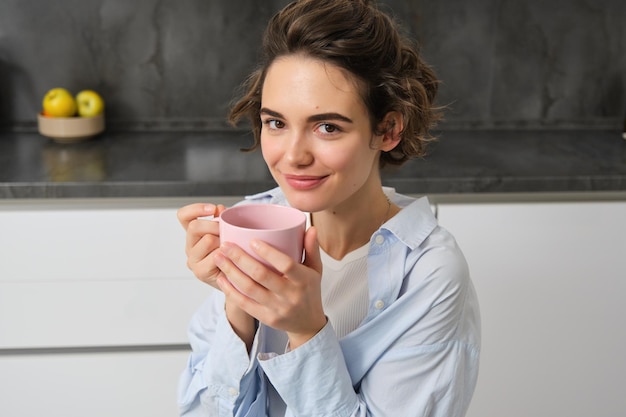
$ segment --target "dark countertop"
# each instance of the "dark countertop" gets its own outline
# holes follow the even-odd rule
[[[0,133],[0,199],[151,197],[238,196],[257,192],[275,186],[259,152],[243,153],[238,150],[251,144],[250,134],[232,131],[210,132],[107,133],[78,144],[58,144],[35,133]],[[395,187],[400,193],[418,194],[626,192],[626,141],[621,138],[621,132],[602,130],[451,130],[441,132],[439,141],[433,144],[427,157],[409,162],[398,169],[384,173],[384,184]]]

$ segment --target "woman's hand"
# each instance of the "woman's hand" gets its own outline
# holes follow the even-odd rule
[[[220,245],[219,230],[219,223],[208,219],[201,219],[200,217],[212,216],[217,217],[225,210],[225,206],[209,204],[192,204],[183,207],[177,211],[177,216],[181,224],[186,231],[186,241],[185,250],[187,257],[187,265],[197,278],[215,288],[220,289],[217,283],[220,276],[224,275],[215,262],[215,256]],[[234,305],[227,302],[225,308],[228,319],[233,329],[246,345],[248,351],[250,351],[256,330],[255,319]]]
[[[237,246],[225,243],[215,255],[214,260],[225,276],[218,276],[217,283],[225,294],[227,306],[233,304],[266,325],[286,332],[289,338],[291,349],[295,349],[310,339],[323,328],[327,320],[323,310],[321,296],[321,279],[322,267],[315,227],[310,227],[305,236],[305,262],[302,264],[267,244],[259,241],[251,242],[251,247],[262,258],[275,268],[275,271],[253,258]]]
[[[176,216],[186,232],[186,238],[185,251],[187,258],[187,265],[197,278],[211,286],[220,289],[217,285],[216,280],[221,272],[216,266],[214,260],[214,252],[220,246],[219,231],[219,223],[206,219],[201,219],[201,217],[212,216],[218,217],[225,209],[224,205],[203,204],[199,203],[185,206],[179,209]]]

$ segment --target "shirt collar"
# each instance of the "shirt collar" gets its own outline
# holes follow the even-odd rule
[[[394,195],[393,202],[399,205],[402,209],[399,213],[381,226],[381,229],[386,229],[394,235],[408,247],[412,250],[420,246],[425,239],[430,235],[437,225],[437,220],[431,208],[429,201],[427,197],[421,197],[415,200],[404,197],[406,196]]]

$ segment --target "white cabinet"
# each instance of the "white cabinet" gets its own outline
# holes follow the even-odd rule
[[[609,417],[626,415],[626,397],[623,392],[626,382],[626,328],[624,322],[626,312],[626,202],[562,202],[558,203],[442,204],[437,207],[440,224],[454,234],[467,257],[481,305],[483,345],[478,386],[467,417],[547,417],[562,416],[575,417],[604,416]]]
[[[177,379],[187,360],[186,326],[193,312],[209,293],[207,286],[197,281],[185,267],[184,236],[174,213],[186,201],[113,200],[0,202],[0,416],[25,417],[60,415],[67,417],[117,417],[136,416],[169,417],[177,415],[175,400]],[[468,259],[481,304],[483,331],[483,348],[478,386],[467,417],[577,417],[626,415],[626,360],[624,355],[626,302],[626,202],[580,202],[572,203],[505,203],[437,204],[439,222],[454,234]],[[210,200],[231,205],[237,198]]]
[[[178,377],[186,365],[188,350],[186,331],[191,316],[210,292],[209,287],[197,281],[186,267],[184,248],[184,233],[176,218],[176,211],[185,201],[111,200],[10,201],[0,202],[0,416],[23,417],[54,415],[69,417],[118,417],[133,416],[170,417],[176,415],[176,388]]]
[[[0,355],[0,415],[10,417],[68,416],[73,417],[118,417],[135,416],[174,417],[178,415],[176,404],[176,389],[178,379],[187,357],[187,351],[174,351],[99,352],[77,353],[78,352]]]

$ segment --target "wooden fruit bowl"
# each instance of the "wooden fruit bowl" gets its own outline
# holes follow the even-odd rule
[[[104,113],[93,117],[49,117],[39,113],[38,116],[38,129],[40,134],[57,142],[64,143],[70,143],[85,140],[97,135],[104,131],[105,125]]]

